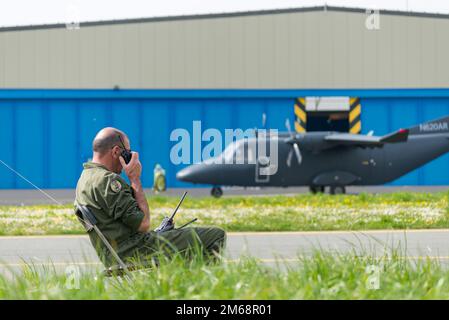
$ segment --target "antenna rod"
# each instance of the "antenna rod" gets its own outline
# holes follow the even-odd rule
[[[170,217],[169,221],[170,220],[172,220],[177,212],[179,208],[182,203],[188,192],[186,190],[183,195],[174,211]]]
[[[181,229],[187,226],[188,225],[189,225],[194,222],[198,220],[199,219],[195,218],[194,219],[186,223],[177,229]]]

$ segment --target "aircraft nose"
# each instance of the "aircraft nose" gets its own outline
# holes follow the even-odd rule
[[[201,171],[201,165],[192,165],[183,169],[176,174],[176,178],[181,181],[188,182],[201,183],[206,178],[205,173],[202,169]]]
[[[188,181],[189,179],[190,173],[191,175],[191,170],[189,170],[189,167],[188,167],[181,170],[176,174],[176,178],[181,181]]]

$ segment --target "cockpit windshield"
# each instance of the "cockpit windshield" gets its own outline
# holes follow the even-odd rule
[[[242,139],[230,144],[229,144],[221,156],[225,164],[251,164],[255,163],[255,144],[252,139]]]

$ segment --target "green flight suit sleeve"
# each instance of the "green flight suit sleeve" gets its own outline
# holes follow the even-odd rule
[[[133,195],[131,187],[118,175],[112,174],[105,177],[104,185],[102,189],[102,195],[104,210],[111,217],[115,220],[120,220],[134,231],[137,231],[145,215],[140,209]]]

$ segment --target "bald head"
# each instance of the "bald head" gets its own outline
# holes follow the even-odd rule
[[[126,144],[127,137],[124,132],[118,129],[110,127],[106,127],[99,131],[95,137],[93,141],[93,151],[99,155],[103,155],[113,148],[114,146],[118,146],[123,147],[122,143]],[[121,142],[120,140],[121,137]]]

